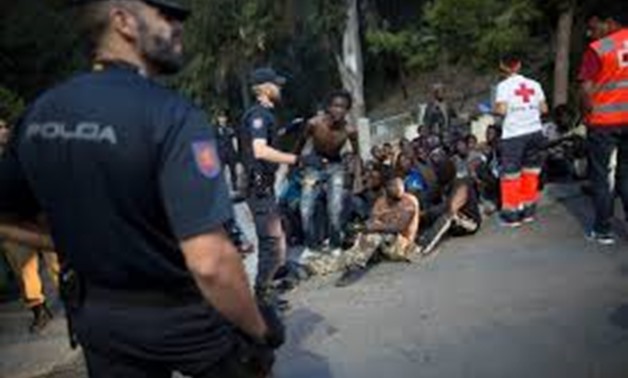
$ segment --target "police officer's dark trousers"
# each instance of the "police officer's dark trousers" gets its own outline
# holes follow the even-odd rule
[[[258,269],[256,281],[256,290],[258,294],[264,294],[271,289],[273,278],[280,266],[284,265],[286,253],[286,247],[285,236],[281,221],[281,215],[277,201],[273,193],[267,193],[259,195],[253,194],[248,199],[248,204],[253,215],[258,239]]]
[[[628,126],[623,128],[609,130],[590,128],[588,135],[588,147],[590,158],[590,178],[593,185],[594,203],[596,214],[593,230],[600,233],[606,233],[611,231],[611,220],[614,214],[616,193],[622,200],[628,221]],[[617,151],[617,164],[616,171],[612,172],[611,159],[614,151]]]
[[[245,361],[246,341],[230,327],[224,327],[224,320],[199,297],[164,299],[161,295],[148,293],[140,295],[88,289],[84,304],[72,312],[73,327],[83,349],[90,378],[170,378],[174,370],[192,378],[242,378],[257,377],[256,373]],[[136,300],[141,302],[133,304]]]

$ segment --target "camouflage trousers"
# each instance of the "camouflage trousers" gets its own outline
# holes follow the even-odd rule
[[[358,241],[354,246],[343,255],[343,268],[356,267],[365,267],[378,251],[387,259],[393,261],[409,261],[411,250],[411,244],[403,236],[386,234],[363,234],[359,236]]]
[[[356,243],[352,248],[344,252],[341,256],[323,255],[318,256],[307,261],[304,265],[313,273],[319,275],[325,275],[340,271],[352,267],[365,267],[372,258],[379,252],[386,258],[392,261],[410,261],[410,255],[412,251],[412,243],[409,243],[403,236],[386,234],[360,234]]]

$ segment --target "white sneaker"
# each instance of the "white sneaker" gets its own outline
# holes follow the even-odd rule
[[[332,250],[331,249],[330,254],[331,256],[337,258],[343,255],[343,250],[341,248],[337,248]]]
[[[303,262],[317,257],[321,254],[317,251],[309,248],[306,248],[303,252],[300,257],[300,261]]]
[[[587,233],[586,237],[589,241],[598,243],[598,244],[606,246],[611,246],[616,244],[616,238],[614,234],[609,232],[605,233],[599,233],[592,230]]]

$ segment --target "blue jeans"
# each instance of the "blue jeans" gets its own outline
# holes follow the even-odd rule
[[[621,197],[626,214],[628,214],[628,126],[622,129],[604,130],[589,129],[588,145],[590,160],[590,178],[593,185],[593,198],[595,210],[595,218],[593,230],[600,233],[606,233],[611,231],[611,220],[614,214],[615,202],[615,193]],[[613,178],[610,163],[612,153],[616,148],[618,153],[616,174]],[[615,184],[613,189],[613,180]]]
[[[343,215],[345,191],[345,173],[343,165],[339,164],[330,164],[323,168],[306,168],[303,176],[300,209],[303,229],[305,236],[305,243],[308,248],[314,248],[318,247],[317,232],[315,214],[316,205],[324,193],[326,193],[327,202],[326,206],[329,219],[330,233],[330,243],[332,248],[337,248],[341,247],[343,236]]]

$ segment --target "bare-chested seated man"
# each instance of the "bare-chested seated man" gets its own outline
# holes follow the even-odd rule
[[[343,211],[345,199],[346,174],[342,158],[342,151],[349,140],[354,153],[359,156],[358,132],[356,127],[348,124],[347,115],[352,106],[352,97],[347,91],[337,91],[329,95],[326,102],[325,111],[308,121],[306,130],[297,144],[295,153],[300,155],[307,142],[312,141],[312,152],[301,159],[305,164],[302,185],[302,194],[300,206],[302,225],[305,236],[305,243],[307,248],[303,255],[303,261],[316,255],[321,246],[317,236],[317,223],[314,216],[316,206],[322,195],[326,191],[327,204],[326,205],[329,222],[330,249],[332,254],[339,255],[343,239]],[[355,164],[360,164],[358,159]]]
[[[359,236],[355,245],[341,257],[341,267],[345,272],[338,282],[336,286],[346,286],[356,281],[363,276],[367,269],[367,265],[377,253],[392,261],[409,261],[410,256],[416,247],[414,243],[419,229],[420,209],[418,200],[412,195],[405,192],[403,180],[399,178],[392,178],[387,180],[385,194],[376,201],[370,219]]]

